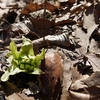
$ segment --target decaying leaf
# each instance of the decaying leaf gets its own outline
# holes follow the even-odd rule
[[[45,66],[41,66],[41,69],[46,73],[43,75],[41,75],[42,88],[42,92],[44,95],[45,100],[47,100],[47,96],[48,98],[48,100],[52,100],[53,98],[53,94],[55,90],[55,86],[57,85],[58,79],[60,76],[62,72],[63,64],[63,62],[61,58],[58,54],[56,54],[58,53],[53,50],[48,50],[50,51],[47,51],[45,58]]]
[[[81,81],[85,83],[83,84],[85,84],[89,87],[94,86],[100,87],[100,72],[99,71],[95,71],[97,72],[94,72],[91,76],[84,80]]]
[[[100,58],[94,54],[88,54],[87,56],[89,61],[92,66],[94,72],[99,71],[100,71]]]
[[[12,24],[12,31],[15,32],[21,32],[25,34],[26,36],[30,31],[30,29],[22,22],[20,22],[16,24]]]
[[[69,92],[68,94],[68,90],[72,82],[72,78],[71,80],[72,76],[72,70],[71,66],[72,68],[72,64],[70,60],[71,59],[69,59],[63,54],[62,53],[63,63],[63,70],[60,80],[61,80],[62,88],[62,92],[60,100],[66,100],[68,96]]]
[[[47,29],[48,28],[49,29],[54,26],[54,23],[56,22],[45,19],[41,18],[41,19],[34,18],[30,18],[31,21],[34,27],[38,30],[43,29]]]
[[[79,43],[82,47],[82,49],[80,51],[82,50],[81,54],[83,51],[83,54],[87,52],[88,50],[89,45],[89,41],[90,37],[95,29],[97,28],[98,24],[98,16],[97,15],[94,7],[95,7],[93,3],[92,5],[87,8],[83,15],[84,15],[83,18],[83,29],[77,28],[76,29],[76,38],[81,40],[79,40],[80,42]]]
[[[32,97],[27,97],[24,93],[20,92],[23,90],[20,88],[19,88],[13,84],[9,83],[11,82],[6,82],[8,83],[5,83],[4,89],[6,94],[6,99],[9,100],[36,100]]]
[[[87,86],[83,83],[81,81],[89,77],[88,75],[83,75],[82,78],[81,77],[78,81],[77,79],[74,83],[73,82],[70,88],[72,90],[77,91],[77,90],[86,88]]]
[[[73,67],[72,72],[72,79],[73,83],[77,80],[78,80],[82,77],[81,72],[80,74],[77,67]]]
[[[83,80],[82,79],[83,84],[87,85],[86,91],[88,91],[88,92],[91,96],[91,100],[93,99],[94,100],[98,100],[100,97],[100,71],[97,71],[95,72],[89,77]]]
[[[89,44],[88,40],[89,42],[89,37],[87,37],[87,34],[80,28],[76,26],[75,34],[75,38],[76,42],[80,45],[80,48],[78,49],[81,54],[85,54],[87,51],[87,49]]]
[[[24,9],[23,9],[21,13],[22,15],[26,15],[32,12],[37,11],[41,9],[41,5],[40,7],[37,3],[29,3],[31,4],[27,4]]]
[[[30,18],[31,21],[33,26],[36,31],[38,35],[38,36],[42,37],[48,35],[52,34],[51,35],[53,34],[52,31],[50,31],[52,27],[53,29],[55,22],[54,20],[49,21],[51,20],[40,18],[41,19],[34,18]]]
[[[86,30],[87,28],[88,34],[92,35],[91,34],[97,26],[98,21],[98,17],[94,8],[95,6],[93,4],[89,7],[88,8],[84,14],[84,15],[83,19],[84,17],[83,22],[83,26]],[[92,25],[92,26],[91,27],[91,25]]]

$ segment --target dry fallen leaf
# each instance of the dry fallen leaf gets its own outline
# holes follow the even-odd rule
[[[51,20],[40,18],[42,19],[34,18],[30,18],[31,21],[33,26],[38,30],[40,30],[45,29],[43,30],[48,29],[49,29],[54,26],[55,23],[54,20],[50,21]]]
[[[44,65],[40,67],[42,68],[41,69],[46,73],[42,75],[41,76],[42,90],[43,96],[44,94],[44,99],[47,100],[47,96],[48,98],[48,100],[52,100],[53,98],[53,94],[55,90],[55,86],[57,85],[58,79],[60,76],[62,72],[63,64],[62,59],[57,53],[57,52],[51,49],[52,50],[47,51],[46,55],[45,56],[45,67]]]
[[[27,96],[23,93],[21,93],[22,89],[23,88],[19,88],[13,84],[9,82],[7,82],[6,84],[5,82],[4,90],[6,94],[6,99],[9,100],[35,100],[34,97],[29,97]]]
[[[61,100],[66,100],[68,96],[69,92],[68,94],[68,89],[69,89],[72,82],[72,78],[71,80],[72,76],[72,67],[71,69],[72,65],[71,60],[66,57],[66,55],[62,54],[61,56],[63,59],[63,71],[60,79],[61,81],[62,89],[62,93],[60,99]]]
[[[41,9],[41,5],[40,7],[37,3],[29,3],[31,4],[27,4],[23,10],[21,12],[22,15],[28,15],[29,13],[37,11]]]
[[[89,87],[94,86],[100,87],[100,71],[95,71],[97,72],[94,72],[91,76],[86,79],[82,80],[83,83]]]
[[[69,91],[70,95],[69,99],[70,98],[69,100],[74,100],[72,99],[77,100],[90,100],[90,95],[88,94],[82,93],[71,91]]]
[[[9,9],[0,9],[0,19],[4,17],[4,15],[8,13],[9,11]]]
[[[88,59],[88,60],[92,66],[94,72],[99,71],[100,71],[100,58],[94,54],[89,54],[87,55]]]
[[[87,33],[90,38],[91,35],[98,25],[98,17],[96,13],[95,8],[94,9],[95,5],[93,3],[91,6],[87,8],[88,9],[84,12],[83,21],[83,26],[86,30],[87,28]],[[91,25],[92,25],[92,26],[91,27]]]
[[[77,91],[77,90],[86,88],[87,86],[81,82],[83,80],[89,77],[88,75],[84,75],[79,79],[77,80],[73,83],[72,84],[70,88],[70,90]]]
[[[48,3],[49,2],[45,3],[45,2],[41,4],[33,3],[31,3],[27,4],[23,10],[21,12],[22,15],[27,15],[32,12],[38,11],[42,9],[44,9],[46,3],[46,9],[50,11],[51,12],[57,11],[59,9],[57,7],[52,4]]]

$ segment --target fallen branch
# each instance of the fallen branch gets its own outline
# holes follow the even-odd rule
[[[63,34],[57,35],[49,35],[39,39],[33,41],[33,43],[34,49],[38,50],[40,48],[54,45],[57,46],[64,48],[73,50],[75,47],[74,43],[72,43],[71,39],[69,39],[68,35],[64,33]]]

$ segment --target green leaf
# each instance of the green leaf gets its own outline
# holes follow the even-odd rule
[[[45,49],[42,49],[42,52],[36,56],[36,62],[37,66],[40,65],[41,61],[45,56]]]
[[[30,74],[41,75],[39,74],[44,74],[44,72],[38,68],[35,68],[33,72]]]
[[[11,64],[13,57],[13,55],[10,55],[7,60],[8,63]]]
[[[2,81],[4,82],[8,80],[10,75],[14,75],[20,72],[23,72],[23,70],[21,70],[17,67],[16,69],[14,66],[10,66],[1,77],[1,81]]]
[[[34,55],[33,46],[31,40],[28,39],[23,36],[23,41],[22,46],[20,50],[20,54],[21,56],[24,55],[32,55],[33,56]]]
[[[11,41],[10,45],[10,49],[14,59],[18,59],[19,57],[19,52],[17,51],[17,47],[14,41]]]

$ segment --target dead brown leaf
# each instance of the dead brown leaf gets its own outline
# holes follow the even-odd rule
[[[57,85],[58,79],[60,76],[62,72],[63,64],[61,57],[57,54],[58,53],[53,50],[49,50],[50,51],[47,51],[45,58],[45,67],[44,65],[40,67],[42,68],[41,69],[46,73],[43,75],[41,75],[42,88],[42,92],[44,95],[44,97],[46,100],[48,96],[48,100],[52,100],[53,98],[53,94],[55,90],[55,86]]]
[[[31,21],[33,26],[34,27],[36,32],[39,37],[42,37],[47,35],[54,34],[52,31],[49,30],[54,27],[55,21],[53,20],[51,21],[47,19],[39,18],[41,19],[34,18],[30,18]]]
[[[45,19],[41,18],[41,19],[34,18],[30,18],[31,21],[33,25],[37,30],[46,29],[48,28],[49,29],[54,26],[54,23],[56,22]]]
[[[33,12],[37,11],[41,9],[41,5],[40,7],[37,3],[30,3],[28,4],[27,4],[23,10],[21,12],[22,15],[26,15],[32,12]]]
[[[57,7],[52,4],[51,4],[47,2],[48,3],[45,2],[41,4],[33,3],[31,3],[27,4],[23,10],[21,12],[22,15],[27,15],[32,12],[38,11],[39,10],[44,9],[45,5],[46,5],[46,9],[50,11],[51,12],[57,11],[59,9]]]

